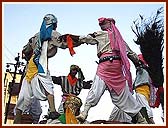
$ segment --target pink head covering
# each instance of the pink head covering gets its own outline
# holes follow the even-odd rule
[[[99,23],[100,24],[104,22],[105,20],[110,21],[114,24],[115,24],[115,20],[112,18],[106,18],[102,17],[98,19]]]
[[[115,20],[112,18],[106,18],[102,17],[98,19],[99,23],[99,25],[104,32],[105,29],[105,31],[112,28],[111,27],[111,26],[107,23],[112,22],[110,23],[115,24]],[[105,21],[109,21],[110,22],[105,22]]]
[[[108,32],[109,35],[111,48],[115,50],[119,50],[120,52],[121,59],[123,64],[123,70],[129,86],[131,91],[132,91],[132,78],[130,70],[130,64],[127,56],[126,47],[125,41],[123,39],[119,31],[115,25],[115,20],[112,18],[106,18],[102,17],[98,19],[100,27],[102,23],[107,20],[107,21],[111,21],[112,25],[111,23],[111,26],[105,26],[105,31],[109,31]],[[113,32],[115,37],[114,38],[116,39],[114,43],[113,34]],[[105,23],[104,25],[106,25]]]

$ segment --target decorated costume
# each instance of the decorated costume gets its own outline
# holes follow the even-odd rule
[[[57,52],[57,47],[64,49],[68,47],[66,42],[62,42],[59,37],[62,35],[56,31],[57,24],[57,20],[55,16],[52,14],[47,14],[44,18],[41,27],[40,32],[36,34],[29,41],[24,47],[22,53],[23,51],[23,58],[24,58],[28,61],[28,65],[25,78],[23,79],[22,86],[16,106],[16,114],[15,118],[14,123],[20,123],[20,116],[23,112],[24,113],[27,108],[31,103],[31,100],[33,96],[37,98],[39,100],[48,100],[49,104],[50,112],[49,118],[53,119],[58,118],[60,114],[55,110],[54,98],[53,83],[48,68],[48,58],[53,57]]]
[[[63,108],[65,112],[60,115],[58,119],[52,120],[51,119],[47,120],[47,124],[78,124],[80,123],[76,118],[77,115],[79,115],[80,109],[81,105],[82,107],[82,102],[80,98],[73,95],[68,95],[70,96],[67,96],[63,104]]]
[[[78,96],[83,88],[85,89],[89,89],[91,85],[91,82],[93,81],[84,81],[85,78],[84,77],[81,69],[76,65],[71,65],[70,68],[70,74],[69,72],[68,76],[59,76],[61,77],[52,76],[52,79],[55,84],[61,85],[62,91],[63,92],[62,99],[61,103],[58,110],[59,112],[59,113],[63,114],[64,112],[63,105],[66,99],[69,95],[72,96]],[[78,77],[76,77],[76,75],[78,72]]]
[[[156,96],[156,100],[155,104],[151,105],[154,107],[159,107],[160,103],[163,111],[164,113],[164,90],[163,86],[164,82],[163,65],[163,58],[164,60],[162,53],[163,55],[164,41],[164,11],[162,6],[161,8],[159,8],[154,16],[147,18],[149,19],[142,17],[144,16],[140,15],[140,21],[138,20],[134,21],[134,27],[132,27],[132,29],[135,34],[137,38],[137,39],[134,40],[136,44],[140,46],[140,49],[144,59],[148,65],[148,72],[152,80],[152,84],[157,88]]]
[[[79,36],[79,44],[83,44],[84,43],[93,45],[97,45],[97,54],[99,58],[98,66],[94,81],[87,96],[85,106],[84,105],[84,110],[77,118],[80,120],[85,120],[91,107],[94,107],[98,102],[106,89],[107,87],[110,94],[113,103],[121,109],[132,117],[138,117],[137,123],[147,123],[145,119],[144,119],[139,111],[142,109],[141,105],[139,105],[130,92],[131,90],[132,92],[132,80],[130,70],[130,65],[128,60],[127,55],[134,61],[138,61],[137,57],[133,54],[135,53],[130,53],[128,46],[122,38],[117,28],[116,28],[114,19],[110,18],[99,18],[99,24],[101,28],[104,31],[98,31],[93,33],[86,36]]]
[[[137,102],[143,106],[143,109],[142,113],[146,116],[147,121],[149,124],[154,123],[153,118],[153,114],[152,110],[150,106],[151,100],[151,96],[153,97],[155,93],[153,88],[151,79],[147,70],[147,64],[144,60],[142,54],[140,54],[138,55],[140,62],[139,60],[139,64],[136,64],[136,77],[133,85],[136,93],[135,94]],[[110,116],[109,120],[113,120],[118,121],[131,123],[130,116],[123,111],[119,109],[115,106]]]
[[[151,108],[150,105],[151,96],[154,97],[154,95],[152,94],[156,93],[152,91],[155,91],[154,87],[153,87],[151,79],[148,72],[148,66],[146,62],[144,60],[142,54],[140,54],[138,55],[141,62],[141,64],[137,66],[136,67],[137,71],[136,69],[136,77],[134,83],[134,87],[136,94],[136,99],[142,106],[146,108],[148,117],[149,119],[147,120],[149,124],[150,123],[154,123],[153,118],[153,113]]]

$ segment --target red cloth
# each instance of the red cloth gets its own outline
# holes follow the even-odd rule
[[[147,63],[144,59],[142,54],[139,54],[138,57],[146,66],[147,64]]]
[[[160,94],[164,92],[164,91],[163,87],[159,87],[156,93],[156,99],[154,107],[157,107],[158,108],[160,104]]]
[[[72,57],[75,53],[75,52],[73,48],[73,41],[71,37],[69,36],[71,35],[67,35],[66,39],[67,37],[67,44],[71,55]]]
[[[70,74],[69,73],[67,77],[69,82],[71,86],[74,86],[77,82],[78,78],[77,80],[76,76],[73,80]]]

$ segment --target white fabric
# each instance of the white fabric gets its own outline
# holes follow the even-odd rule
[[[63,107],[64,101],[61,101],[60,105],[58,109],[58,112],[61,114],[65,113],[64,112],[64,108]]]
[[[21,110],[23,111],[21,112],[25,112],[30,106],[31,105],[33,96],[37,98],[39,100],[47,100],[47,95],[46,97],[45,90],[49,93],[49,94],[54,95],[52,79],[48,71],[47,76],[43,77],[45,76],[36,75],[32,80],[30,84],[24,77],[21,88],[19,95],[18,102],[17,100],[16,108],[20,109]]]
[[[149,118],[153,117],[153,113],[151,107],[150,107],[148,102],[145,96],[139,93],[136,93],[136,100],[144,107],[146,107],[148,116]]]
[[[32,116],[33,120],[33,121],[37,121],[38,122],[42,113],[42,110],[41,105],[39,100],[36,100],[38,99],[34,97],[31,104],[29,112]]]
[[[132,122],[132,118],[130,116],[120,109],[118,107],[114,106],[114,107],[109,118],[110,121],[116,121],[123,122],[132,123],[131,120]]]
[[[53,119],[48,119],[46,124],[62,124],[60,120],[56,119],[52,120]]]
[[[111,91],[109,91],[113,104],[119,108],[120,109],[127,113],[128,115],[132,117],[136,115],[140,110],[142,107],[136,100],[132,95],[129,90],[128,86],[126,86],[121,93],[122,94],[117,95],[113,90]],[[88,93],[88,95],[86,99],[86,104],[84,105],[91,105],[92,107],[96,105],[97,105],[97,104],[104,92],[107,86],[106,86],[104,82],[100,77],[96,75],[93,83]]]
[[[79,39],[80,42],[87,42],[85,43],[93,45],[97,44],[97,54],[103,53],[106,52],[111,53],[112,51],[110,44],[109,36],[107,31],[99,31],[92,33],[96,36],[94,37],[93,37],[90,35],[84,36],[80,36]]]
[[[97,106],[97,104],[104,92],[106,88],[106,86],[103,80],[101,80],[101,78],[97,75],[96,75],[93,82],[91,87],[86,98],[86,104],[88,104],[92,106],[93,108],[96,104]]]
[[[142,85],[146,84],[150,86],[151,86],[151,80],[149,74],[146,70],[147,69],[139,68],[138,67],[136,77],[134,83],[135,88]]]
[[[39,59],[39,63],[42,65],[44,72],[45,73],[38,73],[38,74],[46,76],[47,74],[47,53],[48,41],[44,41],[43,44],[41,54]]]
[[[116,93],[114,91],[110,92],[110,96],[111,94],[113,104],[115,105],[122,110],[132,117],[136,115],[140,110],[142,107],[136,100],[132,95],[129,90],[128,84],[127,86],[126,84],[125,89],[123,89],[123,91],[120,95],[116,95]]]
[[[32,80],[31,83],[33,95],[38,99],[41,100],[47,100],[47,95],[46,97],[45,90],[49,93],[49,94],[54,95],[53,86],[53,84],[51,76],[50,77],[49,73],[47,73],[47,76],[36,75]]]
[[[32,91],[31,86],[29,82],[26,82],[28,81],[24,78],[22,82],[21,90],[20,91],[18,100],[15,108],[22,110],[22,112],[28,111],[26,110],[28,109],[30,104],[31,104],[33,96],[32,98]]]

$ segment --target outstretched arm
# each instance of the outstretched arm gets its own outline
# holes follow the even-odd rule
[[[68,45],[68,40],[66,40],[70,37],[72,39],[73,47],[77,47],[85,42],[81,42],[79,39],[80,36],[79,35],[66,34],[59,36],[60,43],[61,41],[65,48],[66,47],[67,49]]]
[[[85,43],[88,44],[94,45],[98,43],[97,39],[96,38],[97,34],[98,35],[96,32],[92,34],[88,34],[87,36],[81,35],[77,35],[67,34],[60,36],[60,40],[64,42],[67,42],[67,36],[69,35],[73,41],[74,48],[75,47],[76,47],[80,45]]]
[[[129,59],[133,62],[136,67],[137,64],[138,66],[140,61],[137,54],[131,50],[127,43],[125,42],[127,50],[127,55]]]
[[[94,45],[98,43],[97,39],[96,38],[98,35],[99,37],[99,34],[95,32],[91,34],[89,34],[86,36],[80,36],[79,39],[80,42],[85,42],[83,43]]]
[[[91,80],[89,81],[83,81],[83,89],[90,89],[91,86],[93,81]]]
[[[51,76],[52,78],[53,83],[56,84],[61,85],[62,83],[62,81],[61,76],[57,77],[55,76]]]

